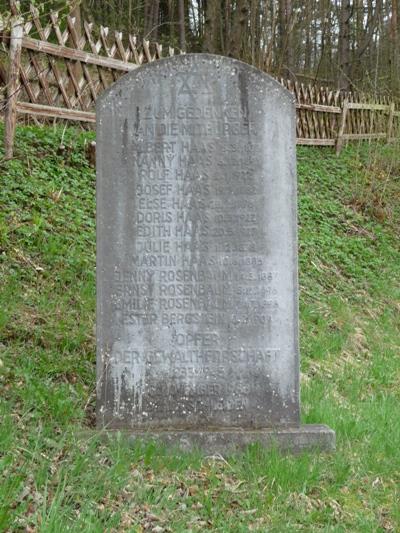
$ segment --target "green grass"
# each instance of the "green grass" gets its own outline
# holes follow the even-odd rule
[[[222,458],[174,453],[154,444],[130,447],[120,438],[108,443],[84,435],[84,429],[93,424],[95,381],[94,309],[95,305],[95,176],[85,157],[85,145],[94,135],[72,129],[19,127],[17,134],[16,158],[0,164],[0,501],[0,531],[81,532],[140,531],[325,532],[381,532],[400,531],[400,261],[399,246],[400,152],[397,146],[363,144],[346,148],[338,159],[330,149],[298,149],[299,192],[302,379],[302,416],[304,423],[324,422],[337,431],[337,452],[331,456],[308,454],[289,458],[253,445],[244,454]]]

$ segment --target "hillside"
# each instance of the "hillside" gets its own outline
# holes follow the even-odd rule
[[[331,456],[306,455],[288,458],[253,446],[241,455],[225,458],[176,455],[153,444],[128,448],[121,439],[106,444],[84,432],[94,422],[95,366],[95,174],[85,155],[85,144],[95,136],[76,129],[19,127],[14,160],[0,163],[0,531],[96,531],[230,531],[235,532],[330,531],[400,531],[400,212],[400,147],[363,144],[346,148],[338,159],[331,149],[299,148],[298,153],[300,242],[302,416],[304,423],[325,423],[337,431],[337,453]]]

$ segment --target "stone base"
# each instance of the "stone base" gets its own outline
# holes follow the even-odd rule
[[[226,455],[242,449],[250,444],[258,443],[267,448],[276,448],[280,451],[298,454],[304,451],[331,452],[335,451],[335,432],[326,425],[304,425],[293,428],[268,428],[256,430],[241,430],[237,428],[223,430],[201,431],[184,430],[148,431],[150,432],[124,430],[120,432],[133,442],[139,440],[143,441],[156,440],[168,446],[187,452],[199,449],[203,453],[209,455],[219,454]],[[104,430],[108,438],[119,431]]]

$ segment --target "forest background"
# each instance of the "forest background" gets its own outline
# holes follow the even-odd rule
[[[190,52],[209,52],[237,58],[249,63],[271,74],[303,82],[315,81],[336,89],[362,91],[372,94],[399,94],[400,64],[399,35],[400,31],[399,8],[400,0],[136,0],[57,0],[35,2],[42,12],[63,8],[70,11],[79,20],[85,19],[115,29]],[[5,13],[11,9],[8,0],[0,0],[0,12]],[[21,11],[29,13],[29,1],[21,1]]]

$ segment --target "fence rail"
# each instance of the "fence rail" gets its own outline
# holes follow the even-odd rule
[[[82,27],[69,15],[62,17],[58,11],[42,16],[34,5],[30,6],[30,16],[22,18],[16,2],[11,2],[12,12],[11,30],[3,30],[2,37],[3,46],[8,52],[8,68],[0,64],[0,90],[3,94],[3,106],[5,110],[5,139],[6,157],[12,157],[17,115],[27,115],[37,122],[39,117],[94,123],[95,119],[95,105],[97,97],[122,75],[145,63],[154,61],[164,57],[162,45],[145,40],[141,42],[135,35],[128,35],[124,38],[122,33],[84,21]],[[294,94],[296,105],[296,115],[297,143],[305,145],[336,146],[338,152],[346,141],[361,139],[386,139],[390,141],[400,136],[400,111],[396,111],[394,103],[385,98],[377,100],[364,95],[335,91],[323,86],[295,83],[289,80],[279,79],[280,83]],[[167,55],[172,56],[176,51],[169,46]]]

